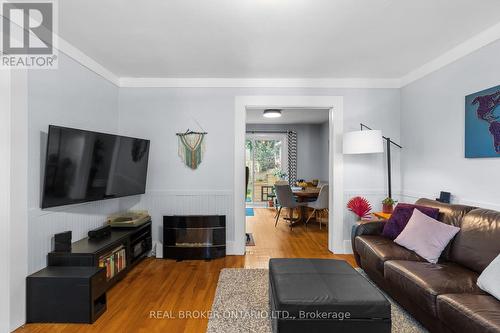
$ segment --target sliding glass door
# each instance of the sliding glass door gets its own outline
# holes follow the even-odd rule
[[[249,169],[249,179],[247,189],[246,202],[258,205],[265,205],[269,200],[268,196],[272,191],[274,184],[279,178],[279,174],[283,172],[287,173],[287,138],[286,134],[263,133],[247,134],[246,141],[246,165]]]

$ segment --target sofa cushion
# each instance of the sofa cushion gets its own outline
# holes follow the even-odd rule
[[[460,229],[460,228],[443,223],[422,213],[417,209],[415,209],[406,227],[394,241],[396,243],[416,253],[431,263],[437,263],[441,254],[451,240]]]
[[[439,214],[439,210],[435,208],[410,204],[400,203],[396,207],[389,220],[385,223],[382,235],[390,239],[394,240],[402,231],[405,227],[413,213],[414,209],[417,209],[423,213],[437,220]]]
[[[458,227],[462,226],[461,225],[462,219],[467,213],[476,208],[471,206],[463,205],[442,203],[431,199],[422,198],[416,201],[417,205],[436,208],[439,210],[438,220],[446,224]]]
[[[355,238],[357,252],[365,263],[368,265],[370,269],[378,271],[382,276],[384,273],[384,262],[388,260],[400,260],[425,261],[425,260],[412,251],[410,251],[400,246],[389,239],[382,236],[368,235],[364,235]]]
[[[471,206],[463,205],[442,203],[431,199],[422,198],[417,200],[416,204],[419,205],[436,208],[440,210],[439,211],[438,220],[446,224],[458,227],[460,227],[462,222],[462,218],[469,212],[476,208]],[[452,240],[445,249],[442,254],[441,258],[448,261],[450,260],[450,250],[453,240]]]
[[[481,294],[482,292],[476,285],[478,274],[459,265],[449,262],[434,264],[425,262],[405,261],[386,261],[384,267],[384,274],[392,291],[399,297],[407,297],[420,306],[424,310],[435,316],[437,315],[436,302],[436,297],[441,294],[456,293],[472,293]]]
[[[481,273],[493,260],[500,252],[500,212],[484,209],[475,209],[470,212],[463,218],[460,231],[456,236],[452,245],[450,257],[451,261],[458,263],[477,272]]]
[[[439,319],[445,323],[449,328],[455,332],[473,332],[496,333],[500,332],[500,302],[491,296],[487,295],[465,294],[447,294],[437,296],[437,308]]]

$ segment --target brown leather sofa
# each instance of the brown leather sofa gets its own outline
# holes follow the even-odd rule
[[[445,250],[437,264],[429,263],[415,253],[404,248],[380,235],[385,222],[374,222],[363,224],[353,228],[352,241],[353,250],[357,263],[378,286],[385,291],[427,328],[432,332],[500,332],[500,301],[478,288],[476,282],[480,274],[500,252],[500,212],[461,205],[450,205],[427,199],[418,199],[417,204],[440,209],[439,221],[462,228]]]

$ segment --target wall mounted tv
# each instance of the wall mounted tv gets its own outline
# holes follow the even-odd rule
[[[140,194],[145,193],[150,142],[148,140],[49,125],[42,196],[42,208],[46,208]]]

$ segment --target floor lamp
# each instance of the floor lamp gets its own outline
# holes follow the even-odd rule
[[[375,130],[361,123],[360,125],[361,129],[360,131],[348,132],[343,135],[343,154],[359,154],[384,153],[384,140],[386,145],[387,157],[388,185],[388,197],[392,199],[391,169],[391,145],[394,145],[399,148],[403,148],[388,137],[383,136],[381,130]]]

